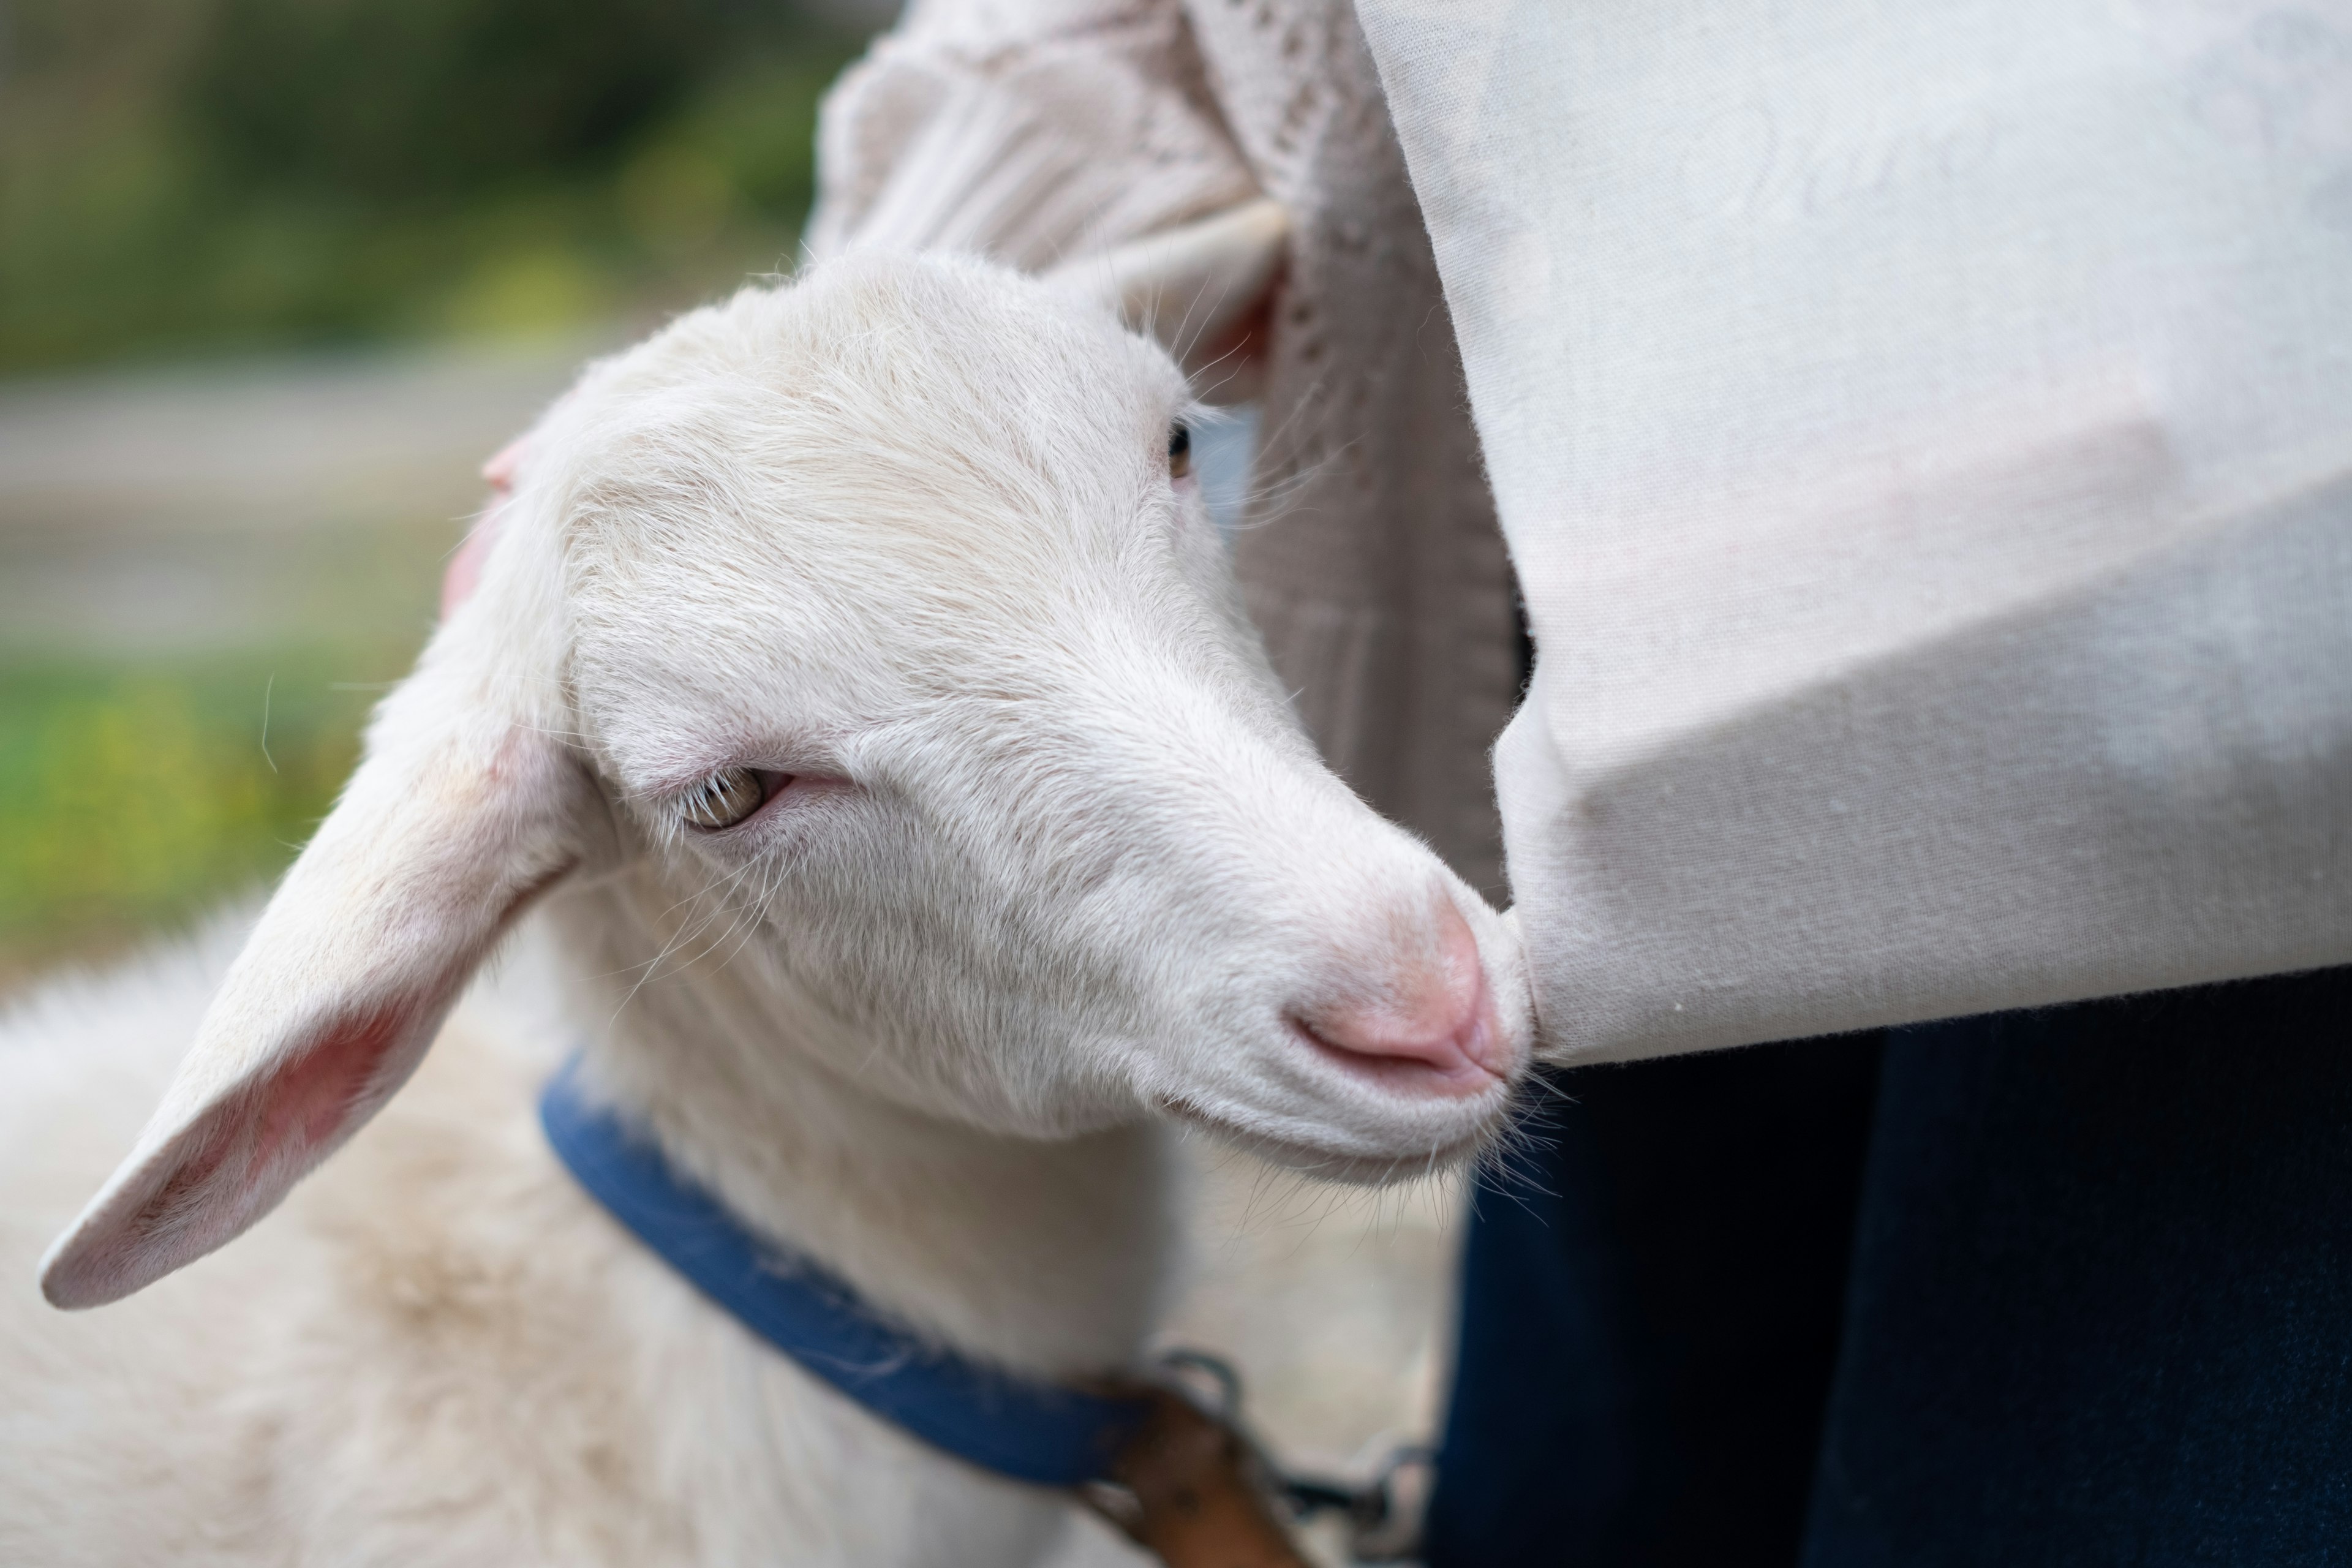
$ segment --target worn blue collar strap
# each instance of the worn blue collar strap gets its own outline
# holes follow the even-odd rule
[[[541,1120],[552,1148],[581,1185],[645,1244],[715,1302],[810,1373],[883,1418],[952,1456],[1013,1479],[1043,1486],[1070,1487],[1108,1478],[1113,1459],[1143,1421],[1149,1407],[1144,1401],[1091,1394],[1034,1382],[956,1356],[887,1319],[845,1282],[751,1236],[716,1199],[675,1171],[648,1137],[580,1096],[574,1059],[548,1084],[540,1101]]]

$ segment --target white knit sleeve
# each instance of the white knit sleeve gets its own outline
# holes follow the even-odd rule
[[[1186,23],[1177,0],[920,0],[830,91],[820,116],[819,199],[807,243],[818,258],[856,244],[982,252],[1024,268],[1040,268],[1246,200],[1256,189],[1209,100]]]

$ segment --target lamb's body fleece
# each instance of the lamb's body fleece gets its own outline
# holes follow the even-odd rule
[[[250,922],[237,918],[105,974],[51,983],[0,1020],[0,1563],[17,1565],[373,1564],[1013,1563],[1034,1559],[1056,1530],[1058,1503],[948,1464],[820,1385],[705,1303],[597,1210],[554,1161],[535,1122],[535,1092],[570,1046],[552,966],[530,940],[458,1010],[406,1093],[247,1238],[104,1312],[61,1314],[39,1299],[36,1262],[140,1131]]]

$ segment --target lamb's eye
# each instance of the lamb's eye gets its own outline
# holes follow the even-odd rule
[[[1169,469],[1171,479],[1181,479],[1192,472],[1192,439],[1188,426],[1181,420],[1171,425],[1168,447]]]
[[[745,820],[766,801],[768,791],[762,776],[751,768],[735,767],[723,770],[697,784],[684,797],[682,814],[689,825],[707,831],[721,830]]]

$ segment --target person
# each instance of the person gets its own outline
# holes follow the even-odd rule
[[[1749,1442],[1760,1467],[1811,1477],[1800,1532],[1774,1531],[1770,1552],[1817,1568],[1874,1563],[2332,1563],[2352,1544],[2340,1476],[2351,1319],[2333,1178],[2352,1150],[2343,1111],[2352,940],[2352,15],[2346,5],[1928,0],[1895,9],[1855,1],[1664,0],[1639,8],[1360,4],[1459,329],[1470,394],[1542,658],[1496,756],[1513,888],[1549,1040],[1568,1059],[1632,1058],[1887,1026],[1822,1442],[1793,1456]],[[1514,1289],[1512,1242],[1471,1250],[1460,1379],[1431,1543],[1437,1563],[1738,1561],[1738,1519],[1697,1488],[1624,1491],[1628,1536],[1544,1542],[1554,1497],[1628,1442],[1587,1418],[1517,1460],[1507,1451],[1528,1364],[1572,1367],[1557,1300]],[[1672,1356],[1696,1339],[1638,1291],[1616,1296]],[[1673,1447],[1635,1436],[1648,1476],[1676,1477]],[[1529,1364],[1481,1349],[1516,1331]]]
[[[1335,767],[1517,912],[1554,1071],[1527,1149],[1483,1179],[1467,1249],[1457,1372],[1427,1546],[1432,1563],[2332,1563],[2352,1546],[2344,1467],[2351,1320],[2334,1180],[2352,1151],[2345,1110],[2352,900],[2352,22],[2340,0],[1929,0],[1895,11],[1861,0],[1660,0],[1639,7],[1349,0],[919,0],[827,100],[810,248],[947,245],[1042,268],[1266,194],[1291,214],[1289,266],[1242,340],[1183,345],[1208,394],[1258,401],[1265,434],[1235,558],[1274,661]],[[1514,569],[1536,655],[1520,665]]]

